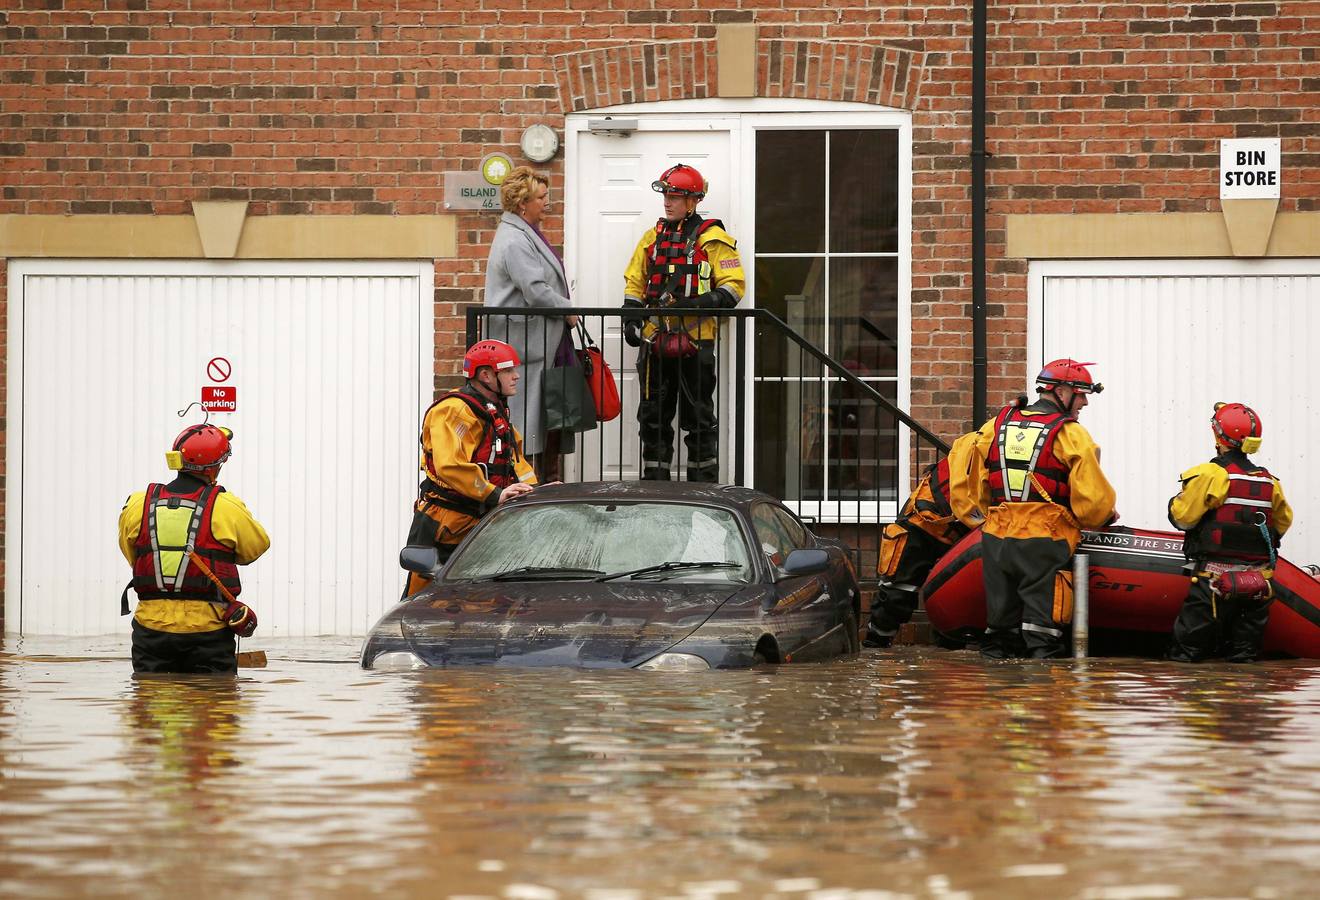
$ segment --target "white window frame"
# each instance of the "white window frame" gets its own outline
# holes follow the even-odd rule
[[[900,348],[895,400],[900,409],[910,409],[911,385],[911,288],[912,118],[910,112],[867,104],[785,99],[717,98],[612,106],[569,115],[566,120],[564,196],[573,196],[579,135],[588,129],[588,119],[621,114],[638,120],[638,130],[703,130],[730,127],[733,149],[745,178],[729,188],[729,221],[742,248],[755,248],[755,199],[753,187],[756,168],[756,131],[765,130],[891,129],[898,132],[899,164],[897,191],[899,205],[898,296],[907,300],[899,303],[898,324]],[[789,500],[784,504],[803,517],[824,523],[870,523],[895,519],[900,503],[910,491],[910,428],[898,424],[898,473],[897,498],[892,501],[860,500],[807,501]],[[571,206],[565,210],[566,259],[570,280],[576,279],[578,212]],[[748,252],[743,255],[750,304],[755,307],[755,253]],[[746,480],[752,484],[755,472],[754,441],[747,441],[743,461]],[[746,373],[748,397],[754,389],[754,346],[749,341]],[[748,403],[743,411],[742,427],[751,435],[754,427],[753,404]]]

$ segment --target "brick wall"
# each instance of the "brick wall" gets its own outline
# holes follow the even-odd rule
[[[498,146],[518,158],[517,137],[530,120],[562,125],[564,111],[609,102],[707,96],[715,91],[714,31],[721,22],[758,23],[759,77],[762,95],[877,101],[910,108],[914,113],[913,266],[913,413],[945,437],[965,428],[971,387],[969,170],[970,3],[868,1],[851,6],[757,0],[688,5],[652,0],[568,0],[557,5],[516,0],[397,0],[393,3],[315,2],[309,11],[271,11],[268,0],[212,0],[166,4],[135,0],[11,0],[0,20],[0,213],[184,213],[191,199],[247,199],[251,214],[443,213],[441,171],[473,167],[480,155]],[[1273,2],[1123,5],[1080,2],[990,4],[989,111],[989,397],[994,402],[1017,389],[1025,373],[1025,263],[1002,259],[1005,214],[1217,210],[1217,140],[1227,137],[1278,136],[1283,141],[1284,211],[1320,209],[1320,0]],[[436,262],[439,379],[451,375],[463,331],[456,307],[478,299],[492,215],[461,214],[458,258]],[[552,213],[551,235],[561,239],[560,208]],[[547,167],[562,186],[562,156]]]

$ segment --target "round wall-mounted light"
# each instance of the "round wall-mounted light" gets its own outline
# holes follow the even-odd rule
[[[556,133],[552,128],[543,124],[533,124],[525,129],[520,140],[520,146],[527,159],[537,163],[543,163],[553,159],[557,152],[559,143]]]

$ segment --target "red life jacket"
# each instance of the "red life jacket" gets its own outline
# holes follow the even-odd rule
[[[1274,480],[1267,470],[1253,464],[1242,454],[1230,454],[1212,460],[1228,472],[1229,486],[1223,505],[1208,511],[1188,533],[1184,549],[1189,558],[1198,559],[1210,558],[1249,562],[1269,560],[1275,536],[1273,514]]]
[[[481,468],[485,477],[498,491],[518,481],[514,463],[518,456],[513,427],[510,422],[507,406],[502,403],[498,404],[481,396],[469,384],[458,390],[446,393],[427,410],[427,414],[439,404],[456,399],[468,405],[483,424],[482,439],[470,460]],[[479,518],[486,510],[481,502],[459,492],[443,483],[431,456],[428,452],[424,458],[428,476],[421,484],[421,498],[441,507]]]
[[[226,602],[213,582],[204,575],[193,560],[193,556],[199,556],[234,597],[242,592],[234,550],[215,540],[211,527],[215,501],[225,488],[212,484],[204,484],[190,492],[173,492],[165,485],[152,483],[147,489],[140,529],[134,544],[135,556],[131,585],[140,599],[182,599],[212,602]],[[179,510],[189,510],[192,514],[185,520]],[[160,522],[166,518],[173,519],[172,523]]]
[[[1069,481],[1070,470],[1059,462],[1054,453],[1056,438],[1063,426],[1076,418],[1039,401],[1024,410],[1016,405],[1005,406],[996,419],[996,438],[989,449],[986,462],[993,505],[1009,502],[1052,502],[1068,507],[1070,494]],[[1038,411],[1038,415],[1027,415],[1025,410]],[[1048,495],[1042,496],[1041,487]]]
[[[706,279],[710,279],[710,267],[707,252],[700,246],[699,236],[713,226],[724,227],[720,219],[704,220],[694,215],[697,224],[686,234],[680,229],[685,222],[680,222],[677,227],[662,218],[655,226],[657,237],[648,252],[648,280],[645,288],[644,301],[647,306],[656,306],[662,293],[668,292],[675,297],[686,298],[695,297],[711,288],[700,284],[702,267],[705,263]]]

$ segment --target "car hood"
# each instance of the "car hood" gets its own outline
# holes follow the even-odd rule
[[[649,659],[691,634],[718,608],[749,585],[723,583],[541,582],[456,585],[438,585],[407,601],[388,618],[398,618],[403,634],[416,654],[430,666],[495,664],[537,666],[631,667]]]

